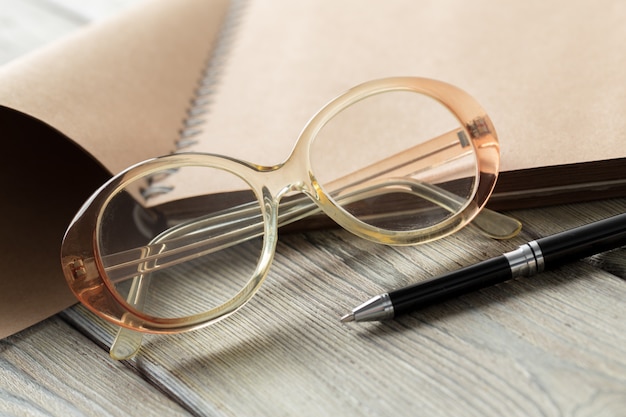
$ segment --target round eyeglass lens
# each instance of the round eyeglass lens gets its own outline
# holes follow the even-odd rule
[[[478,183],[476,179],[477,173],[476,154],[457,118],[441,103],[427,96],[409,91],[389,91],[369,96],[339,112],[323,126],[313,140],[310,150],[311,168],[316,179],[324,190],[338,205],[360,220],[373,226],[392,231],[412,231],[436,225],[462,210],[472,198]]]
[[[220,169],[199,166],[181,168],[171,175],[177,176],[176,180],[202,187],[201,194],[182,195],[175,189],[163,196],[146,200],[141,195],[140,190],[150,183],[149,178],[138,178],[115,195],[102,211],[97,230],[97,240],[100,256],[109,285],[128,306],[144,314],[159,318],[184,318],[216,309],[235,297],[254,275],[263,247],[264,232],[262,211],[258,199],[248,184],[236,175]],[[168,177],[161,181],[167,185]]]

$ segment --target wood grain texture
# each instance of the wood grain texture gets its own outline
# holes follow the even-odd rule
[[[354,305],[379,292],[457,268],[514,248],[524,241],[625,211],[626,200],[522,211],[512,213],[525,222],[524,233],[512,241],[494,242],[465,229],[453,237],[423,246],[395,248],[373,244],[338,230],[282,236],[270,276],[257,296],[238,314],[208,329],[176,336],[150,336],[141,354],[127,364],[168,390],[197,415],[310,415],[549,416],[621,416],[626,408],[626,325],[624,321],[626,284],[622,279],[583,261],[528,279],[520,279],[493,287],[384,323],[342,325],[337,318]],[[101,344],[110,344],[112,329],[96,327],[83,309],[79,308],[66,312],[68,318],[86,328]]]
[[[130,369],[107,358],[100,348],[58,318],[52,318],[18,334],[0,341],[0,416],[119,416],[124,415],[161,416],[189,415],[184,409]],[[43,1],[30,0],[22,1],[0,0],[0,63],[6,62],[68,33],[93,20],[98,19],[130,2],[129,0],[92,0],[88,3],[69,0]]]
[[[138,0],[91,0],[87,2],[74,0],[23,0],[19,1],[7,0],[0,0],[0,63],[7,62],[67,34],[88,23],[103,18]]]
[[[128,368],[107,358],[98,347],[58,318],[52,318],[20,333],[0,341],[0,415],[21,416],[119,416],[123,415],[160,416],[178,416],[189,415],[185,410]]]
[[[80,328],[91,341],[56,317],[0,342],[0,415],[144,415],[281,416],[423,415],[434,416],[623,416],[626,409],[626,346],[624,249],[602,254],[529,279],[520,279],[493,287],[384,323],[342,325],[337,318],[371,295],[464,266],[514,248],[524,241],[626,211],[626,199],[601,202],[512,212],[525,223],[522,235],[511,241],[487,241],[469,228],[449,238],[425,246],[394,248],[376,245],[337,230],[282,236],[270,276],[258,294],[240,313],[210,328],[178,336],[149,336],[139,357],[124,363],[111,362],[105,355],[114,330],[78,306],[67,311],[61,317]],[[0,61],[6,61],[66,33],[121,6],[124,1],[30,0],[20,2],[0,0]]]

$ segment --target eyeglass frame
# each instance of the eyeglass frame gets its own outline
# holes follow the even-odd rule
[[[97,315],[116,325],[140,332],[157,333],[179,333],[203,327],[229,316],[243,306],[256,292],[266,277],[273,259],[278,237],[278,209],[281,198],[287,193],[295,191],[305,194],[329,217],[340,226],[358,236],[380,243],[391,245],[410,245],[430,241],[453,233],[468,224],[484,207],[495,186],[499,170],[499,144],[492,122],[480,105],[466,92],[450,84],[436,80],[418,77],[390,77],[366,82],[350,89],[329,102],[312,117],[301,132],[290,155],[283,163],[269,167],[256,165],[226,156],[202,153],[177,153],[148,160],[128,168],[107,181],[87,200],[69,225],[62,244],[61,263],[68,285],[80,302]],[[264,220],[263,249],[254,275],[242,289],[228,302],[207,312],[181,318],[158,318],[139,311],[120,295],[106,276],[98,242],[98,229],[102,212],[114,195],[136,180],[165,170],[186,166],[203,166],[225,170],[239,177],[249,185],[259,202]],[[385,230],[363,222],[348,212],[324,191],[324,187],[317,180],[311,166],[310,150],[318,132],[334,117],[347,107],[370,96],[391,91],[408,91],[431,97],[447,108],[458,121],[476,156],[476,178],[478,182],[471,197],[459,212],[435,225],[412,231]]]

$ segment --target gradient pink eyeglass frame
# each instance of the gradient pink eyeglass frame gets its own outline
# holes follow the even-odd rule
[[[266,277],[273,257],[278,237],[278,227],[315,211],[321,211],[342,227],[358,236],[380,243],[392,245],[409,245],[427,242],[451,234],[471,222],[487,235],[496,238],[508,238],[518,233],[522,226],[515,220],[484,208],[497,180],[499,167],[499,145],[493,124],[481,106],[463,90],[444,82],[419,77],[394,77],[365,82],[338,96],[319,111],[304,128],[290,156],[281,164],[271,167],[262,167],[223,156],[195,153],[179,153],[148,160],[127,169],[112,178],[91,196],[72,221],[63,240],[61,255],[62,268],[69,286],[81,303],[102,318],[122,328],[111,350],[113,358],[122,359],[135,355],[141,343],[141,332],[158,333],[176,333],[200,328],[228,316],[240,308],[252,297]],[[113,197],[130,184],[156,173],[187,166],[203,166],[224,170],[244,180],[257,197],[262,216],[257,233],[263,235],[263,248],[257,267],[245,286],[230,300],[208,311],[181,318],[154,317],[146,313],[116,291],[103,261],[98,242],[103,212]],[[427,96],[441,103],[459,122],[459,129],[425,142],[333,182],[333,189],[346,192],[328,193],[328,186],[318,181],[310,160],[311,146],[320,130],[342,110],[370,96],[393,91],[407,91]],[[434,186],[413,181],[409,176],[398,184],[446,208],[451,214],[438,223],[412,230],[389,230],[363,221],[345,209],[344,200],[378,192],[378,184],[362,178],[376,178],[377,173],[396,169],[395,177],[399,177],[404,166],[411,170],[407,161],[417,161],[421,164],[439,163],[442,157],[441,150],[461,136],[475,157],[475,182],[470,197],[461,201]],[[279,212],[278,207],[285,190],[301,192],[304,196]],[[188,223],[184,228],[173,228],[151,244],[165,245],[171,236],[181,236],[191,230]]]

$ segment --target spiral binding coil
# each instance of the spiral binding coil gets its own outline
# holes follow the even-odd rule
[[[196,136],[202,132],[202,126],[206,121],[212,101],[212,97],[216,89],[234,37],[237,27],[246,4],[246,0],[232,0],[226,15],[215,45],[203,69],[198,85],[190,102],[190,106],[187,110],[187,115],[179,132],[179,136],[175,142],[175,149],[172,153],[187,150],[198,143]],[[142,196],[145,200],[168,193],[174,189],[173,185],[163,183],[167,178],[176,173],[176,168],[157,173],[148,178],[146,186],[140,190]]]

